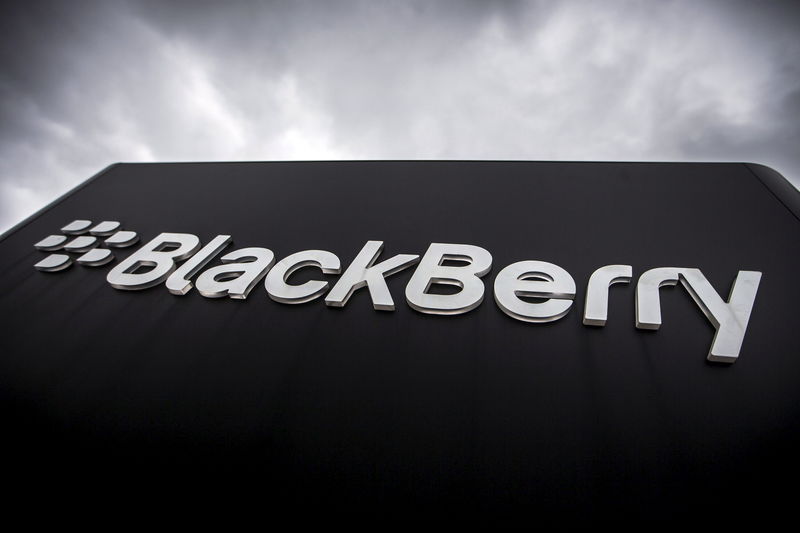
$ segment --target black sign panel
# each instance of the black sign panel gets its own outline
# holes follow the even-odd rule
[[[297,163],[116,164],[7,234],[0,242],[0,407],[3,421],[4,483],[43,502],[132,510],[142,506],[140,497],[169,506],[177,502],[222,509],[231,503],[272,516],[354,516],[507,522],[682,518],[691,515],[724,520],[789,513],[795,495],[783,485],[800,478],[800,340],[797,314],[800,228],[798,192],[765,166],[738,164],[534,163],[522,162],[311,162]],[[321,300],[290,306],[269,299],[262,283],[245,300],[207,299],[194,290],[183,296],[171,295],[162,284],[142,291],[119,291],[105,280],[112,266],[162,232],[193,233],[205,244],[218,234],[233,235],[233,247],[267,247],[280,259],[300,250],[317,249],[337,253],[344,269],[368,240],[384,241],[383,259],[402,252],[423,255],[431,242],[472,244],[488,249],[494,259],[482,305],[458,316],[432,316],[410,309],[403,294],[414,268],[386,278],[397,310],[374,311],[367,289],[358,290],[343,308],[328,308]],[[635,282],[645,270],[663,266],[699,268],[725,300],[740,269],[763,272],[740,356],[734,364],[710,364],[705,358],[716,330],[681,285],[661,289],[662,326],[658,332],[635,329]],[[491,294],[496,273],[522,259],[547,261],[565,268],[577,282],[577,296],[570,312],[558,321],[538,325],[515,320],[500,311]],[[116,261],[101,267],[74,266],[57,273],[41,273],[32,266],[47,255],[33,245],[75,219],[119,221],[142,238],[139,245],[115,251]],[[594,270],[609,263],[633,266],[633,282],[611,287],[606,327],[581,325],[587,279]],[[338,279],[307,267],[292,279]]]

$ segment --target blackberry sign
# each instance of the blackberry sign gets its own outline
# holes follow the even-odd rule
[[[397,162],[114,164],[4,235],[0,241],[0,308],[4,326],[0,350],[0,394],[7,483],[63,506],[91,499],[95,506],[124,509],[142,491],[162,501],[199,503],[221,509],[249,502],[276,517],[313,513],[389,519],[426,519],[524,525],[534,521],[567,524],[608,519],[738,519],[791,513],[794,497],[780,486],[800,474],[800,340],[797,317],[800,227],[800,193],[770,168],[751,164],[401,161]]]

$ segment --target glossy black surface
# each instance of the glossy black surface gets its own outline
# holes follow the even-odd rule
[[[0,241],[0,414],[3,420],[4,484],[15,487],[20,503],[31,493],[41,502],[134,512],[151,504],[177,508],[184,504],[301,517],[351,513],[364,517],[521,522],[683,518],[689,515],[726,520],[789,514],[795,496],[783,486],[800,475],[800,345],[797,316],[800,221],[744,164],[655,164],[479,162],[118,164]],[[112,265],[45,274],[32,267],[45,254],[32,245],[76,218],[120,221],[147,241],[161,232],[194,232],[205,243],[218,234],[233,234],[234,248],[264,245],[281,257],[308,248],[335,252],[346,266],[368,239],[385,240],[384,258],[397,253],[424,253],[430,242],[469,243],[487,248],[495,259],[482,306],[456,318],[423,315],[407,307],[403,292],[413,268],[388,278],[397,311],[376,313],[365,290],[358,291],[344,309],[329,309],[320,301],[292,307],[271,301],[260,284],[246,301],[204,299],[195,291],[178,298],[161,286],[136,293],[113,290],[104,279]],[[739,361],[732,366],[708,364],[705,358],[715,331],[681,286],[662,289],[663,326],[658,333],[634,329],[634,284],[612,287],[608,326],[594,329],[580,324],[585,286],[593,269],[612,263],[632,264],[635,277],[655,266],[699,267],[725,299],[738,269],[764,272]],[[579,288],[574,307],[564,319],[546,326],[517,322],[502,313],[492,299],[494,275],[508,264],[528,258],[556,263],[571,273]],[[313,269],[303,269],[295,279],[320,277]],[[117,261],[138,247],[117,252]]]

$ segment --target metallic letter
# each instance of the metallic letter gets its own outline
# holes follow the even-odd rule
[[[698,306],[715,328],[716,332],[707,357],[708,361],[731,363],[737,361],[762,274],[754,271],[739,271],[731,290],[727,304],[718,294],[698,268],[657,268],[644,273],[639,279],[636,292],[636,327],[642,329],[659,329],[661,322],[658,287],[666,285],[675,285],[679,279]]]
[[[264,276],[274,263],[274,254],[270,249],[253,247],[236,250],[222,257],[223,264],[204,271],[196,281],[197,290],[204,296],[210,298],[217,298],[227,296],[234,299],[246,299],[249,293]],[[234,262],[242,259],[250,259],[250,261],[242,262]]]
[[[632,267],[629,265],[607,265],[598,269],[591,275],[588,283],[583,321],[583,325],[601,326],[605,326],[607,319],[609,292],[610,285],[621,283],[630,283],[632,275]]]
[[[151,287],[165,280],[174,269],[176,262],[188,258],[198,250],[200,243],[199,238],[193,234],[173,233],[162,233],[136,251],[109,272],[106,280],[115,288],[123,290],[139,290]],[[154,267],[146,272],[136,274],[134,271],[142,266],[151,266]],[[165,245],[175,245],[178,249],[166,251],[158,251]]]
[[[539,261],[522,261],[507,266],[496,277],[494,287],[495,300],[503,312],[515,319],[523,321],[541,323],[558,320],[567,314],[575,296],[576,288],[574,280],[566,270],[551,263]],[[532,303],[521,300],[522,296],[548,299],[541,303]]]
[[[475,308],[483,301],[484,285],[480,278],[490,271],[492,262],[491,254],[483,248],[471,245],[432,243],[425,254],[407,286],[405,293],[408,304],[414,309],[421,312],[431,314],[452,315],[465,313]],[[427,293],[433,283],[453,285],[462,288],[458,293],[445,295]],[[445,266],[441,265],[448,259],[469,262],[467,266]]]
[[[191,290],[193,285],[189,279],[193,276],[222,251],[231,241],[231,236],[227,235],[218,235],[169,276],[166,282],[166,286],[170,293],[177,295],[185,295]]]
[[[636,312],[636,328],[658,330],[661,324],[661,318],[659,288],[665,286],[673,286],[677,284],[682,269],[670,267],[661,267],[649,270],[643,273],[637,282],[635,306]]]
[[[739,271],[731,289],[727,304],[718,294],[699,269],[684,269],[681,273],[681,281],[698,306],[715,328],[716,332],[707,357],[708,361],[734,363],[738,357],[759,285],[762,273],[753,271]]]
[[[289,304],[299,304],[311,301],[324,294],[330,284],[326,281],[311,280],[299,285],[291,285],[287,283],[288,278],[297,270],[306,266],[317,266],[326,274],[338,274],[340,270],[340,262],[337,256],[330,252],[318,250],[308,250],[293,254],[283,259],[274,266],[267,275],[265,282],[265,287],[270,298],[278,302]]]
[[[401,271],[419,261],[419,255],[399,254],[376,265],[374,263],[383,248],[383,241],[368,241],[329,293],[325,300],[326,305],[336,307],[344,307],[355,290],[367,286],[373,302],[374,309],[392,311],[396,308],[384,278]]]

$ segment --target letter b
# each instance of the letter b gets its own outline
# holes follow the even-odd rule
[[[199,237],[191,234],[177,233],[162,233],[143,246],[109,272],[106,279],[114,288],[122,290],[140,290],[154,286],[164,281],[172,272],[175,268],[177,261],[183,260],[193,255],[200,247]],[[153,267],[148,270],[140,273],[135,272],[141,267]],[[165,246],[170,249],[164,250]]]
[[[483,248],[471,245],[432,243],[414,273],[406,288],[406,300],[413,309],[424,313],[433,314],[452,315],[466,313],[481,304],[484,294],[484,285],[480,278],[491,270],[492,258],[489,252]],[[459,286],[461,290],[455,294],[431,294],[427,292],[431,285],[436,283]],[[462,266],[446,266],[442,264],[448,260],[452,260],[469,263]]]

